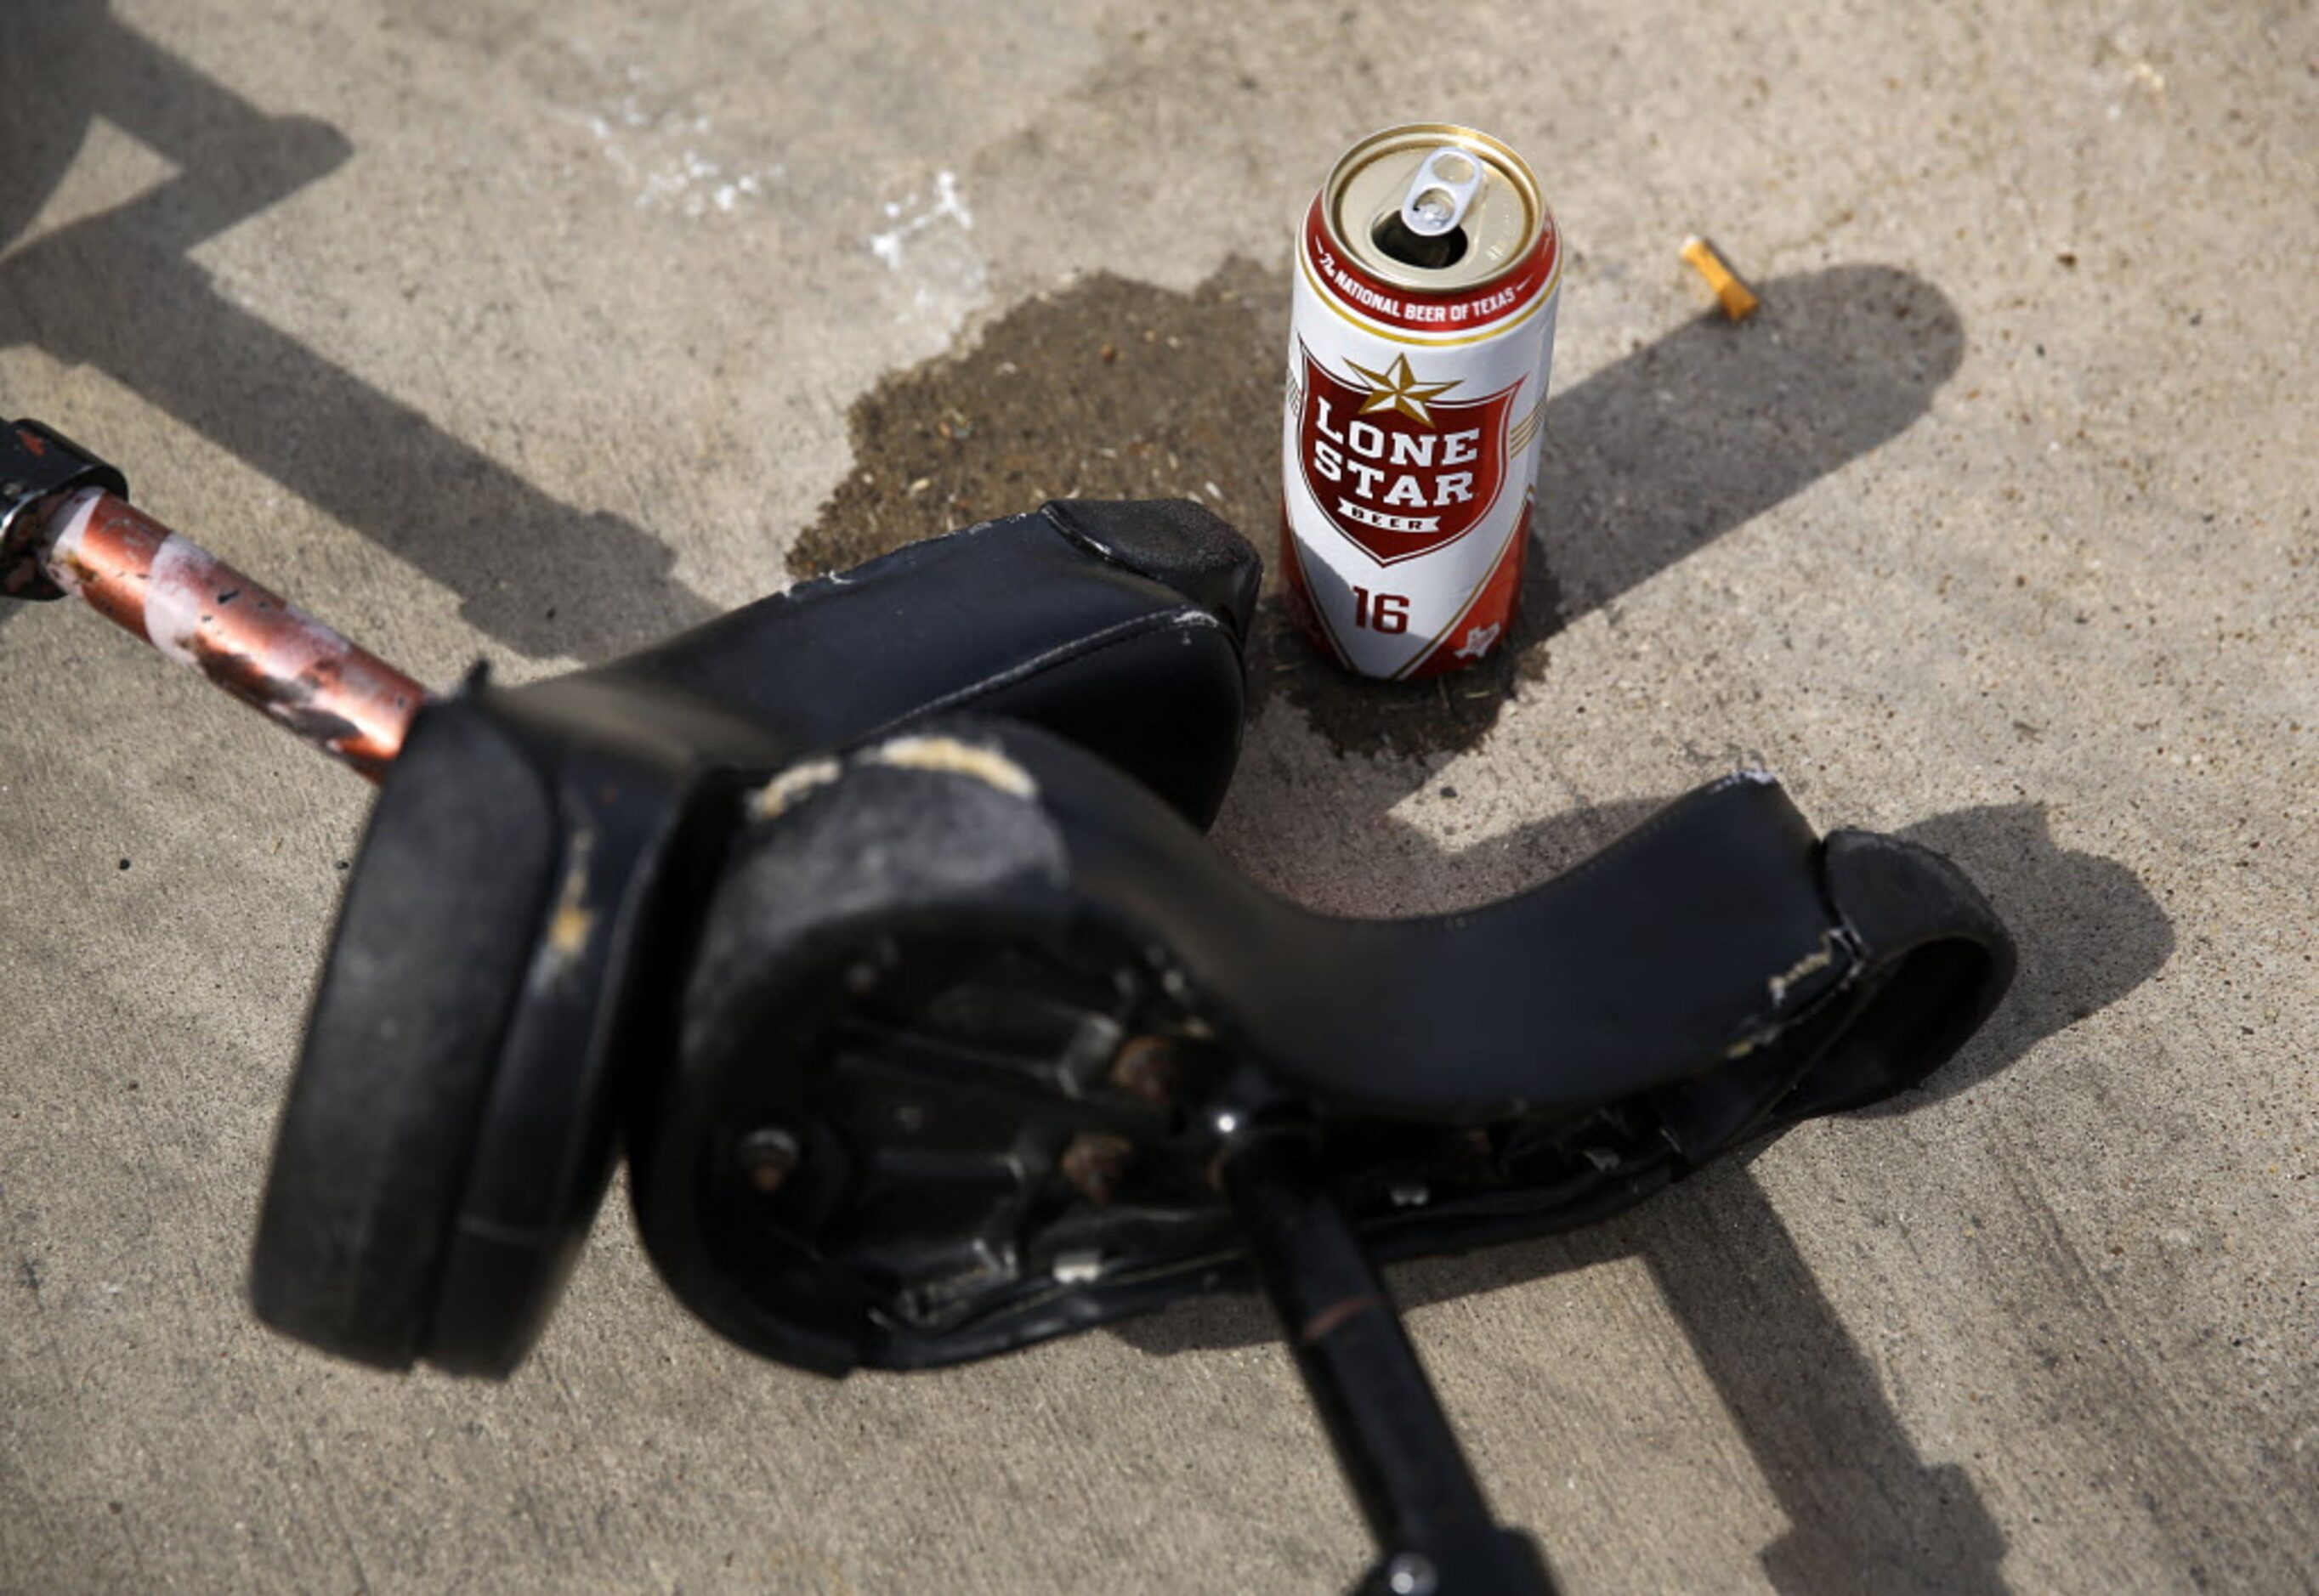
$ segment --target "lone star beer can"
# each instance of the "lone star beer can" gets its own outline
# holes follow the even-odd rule
[[[1341,157],[1308,212],[1298,244],[1284,418],[1282,565],[1292,614],[1341,665],[1366,676],[1408,680],[1458,670],[1483,659],[1507,634],[1525,560],[1559,284],[1559,239],[1531,171],[1508,147],[1486,134],[1448,124],[1408,124],[1373,134]]]

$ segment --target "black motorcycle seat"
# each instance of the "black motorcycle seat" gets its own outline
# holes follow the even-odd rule
[[[1117,771],[1034,729],[996,721],[927,726],[970,753],[898,763],[871,747],[761,825],[726,887],[746,904],[712,915],[695,981],[715,985],[719,960],[763,981],[787,942],[796,953],[955,910],[1074,942],[1103,939],[1142,950],[1197,1024],[1323,1114],[1476,1123],[1516,1114],[1566,1114],[1704,1081],[1713,1089],[1686,1112],[1677,1092],[1671,1133],[1724,1140],[1788,1096],[1821,1112],[1899,1089],[1937,1063],[1992,1005],[2011,974],[2011,944],[1971,884],[1943,859],[1894,840],[1844,833],[1824,845],[1773,777],[1746,771],[1697,790],[1573,870],[1502,902],[1431,917],[1367,922],[1322,915],[1264,892],[1221,860],[1196,833]],[[978,838],[984,855],[964,867],[954,854],[961,838]],[[1909,1023],[1875,1023],[1878,1010],[1904,1000]],[[977,813],[972,828],[943,820],[962,805]]]
[[[624,1080],[670,1027],[668,965],[689,940],[698,892],[721,851],[730,791],[790,761],[967,703],[1085,737],[1202,825],[1223,801],[1244,714],[1242,648],[1261,569],[1252,548],[1223,522],[1190,502],[1062,502],[937,538],[753,603],[638,655],[511,689],[479,681],[426,707],[386,777],[345,896],[284,1107],[251,1266],[253,1304],[266,1322],[333,1352],[394,1368],[422,1356],[454,1371],[505,1374],[528,1347],[585,1231],[609,1173]]]
[[[962,708],[1033,723],[1105,754],[1202,825],[1214,818],[1237,753],[1243,712],[1241,658],[1262,571],[1249,545],[1223,521],[1187,500],[1051,500],[1039,510],[961,529],[757,600],[635,654],[515,690],[536,712],[588,726],[663,726],[690,756],[762,768],[875,735],[902,722]]]

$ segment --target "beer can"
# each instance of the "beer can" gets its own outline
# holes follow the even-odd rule
[[[1408,124],[1372,134],[1341,157],[1307,212],[1297,246],[1284,417],[1282,566],[1290,610],[1320,645],[1346,668],[1366,676],[1409,680],[1460,669],[1482,660],[1505,638],[1519,591],[1529,534],[1562,263],[1557,233],[1532,172],[1514,152],[1490,135],[1449,124]]]

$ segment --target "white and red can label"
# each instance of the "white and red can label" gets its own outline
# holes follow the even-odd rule
[[[1300,235],[1293,296],[1283,440],[1283,573],[1292,614],[1344,667],[1366,676],[1409,680],[1463,668],[1484,659],[1508,634],[1528,546],[1561,269],[1557,231],[1541,209],[1538,237],[1508,268],[1481,284],[1436,293],[1395,284],[1351,257],[1324,222],[1323,194],[1315,200]]]

